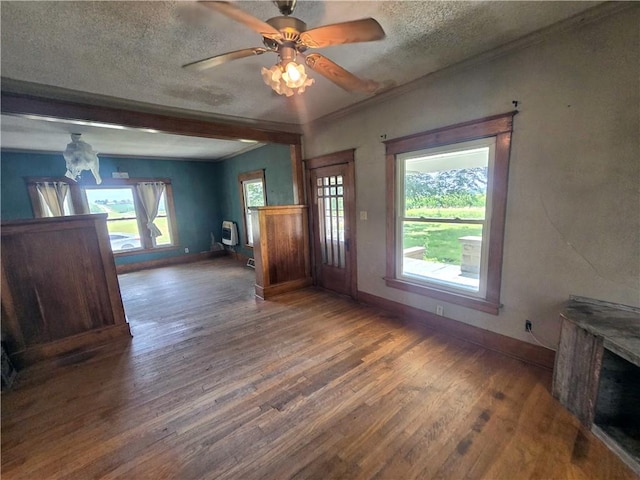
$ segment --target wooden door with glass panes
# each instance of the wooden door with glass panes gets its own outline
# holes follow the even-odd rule
[[[337,292],[355,297],[355,242],[354,227],[355,204],[353,162],[313,168],[309,168],[310,194],[311,199],[310,214],[314,260],[314,272],[317,285]]]

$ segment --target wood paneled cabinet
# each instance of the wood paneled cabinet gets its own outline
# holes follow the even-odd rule
[[[256,275],[255,293],[258,297],[266,299],[275,295],[311,285],[312,281],[310,270],[308,222],[307,207],[299,205],[277,206],[258,207],[252,213],[254,252]]]
[[[130,336],[129,326],[126,320],[106,225],[106,214],[22,220],[1,223],[2,287],[1,295],[2,315],[2,336],[10,356],[19,367],[28,365],[43,359],[60,355],[105,342],[117,337]]]

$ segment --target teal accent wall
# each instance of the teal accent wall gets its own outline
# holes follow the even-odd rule
[[[223,220],[232,220],[238,224],[239,232],[242,236],[242,216],[237,174],[254,170],[265,169],[268,204],[273,206],[293,203],[293,191],[289,147],[281,145],[269,145],[221,162],[208,162],[112,157],[100,155],[100,173],[103,178],[111,178],[111,173],[118,170],[129,173],[130,178],[166,177],[172,180],[180,247],[174,250],[116,257],[116,264],[125,264],[183,255],[185,246],[193,253],[208,251],[210,247],[210,233],[214,234],[217,241],[221,241],[221,225]],[[64,176],[65,164],[62,154],[51,154],[2,151],[0,155],[0,212],[2,221],[33,217],[33,212],[23,177]],[[83,182],[94,183],[93,177],[90,172],[83,172]],[[237,251],[253,257],[251,250],[239,246]]]
[[[290,147],[286,145],[271,144],[245,153],[219,163],[219,173],[221,184],[221,210],[224,220],[231,220],[237,224],[240,245],[236,246],[236,251],[253,258],[253,249],[245,247],[243,243],[244,233],[243,216],[238,178],[239,174],[257,170],[264,169],[267,204],[271,206],[293,204],[293,183],[291,167]],[[220,237],[216,236],[216,240],[220,242]]]
[[[130,178],[159,177],[171,178],[179,239],[179,247],[174,250],[122,256],[116,257],[116,264],[125,264],[183,255],[185,246],[193,253],[210,250],[210,232],[215,230],[222,221],[218,193],[219,189],[216,163],[187,161],[121,158],[100,156],[100,173],[103,178],[110,178],[112,172],[118,170],[129,173]],[[62,155],[3,151],[0,158],[1,174],[1,213],[3,221],[22,218],[33,218],[33,213],[23,177],[32,176],[62,176],[65,171],[65,164]],[[91,172],[83,172],[83,181],[94,183]]]
[[[3,221],[28,218],[33,218],[33,213],[25,182],[23,177],[38,176],[63,176],[66,170],[63,155],[43,154],[19,153],[1,151],[0,157],[0,216]]]

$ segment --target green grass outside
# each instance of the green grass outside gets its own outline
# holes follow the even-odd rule
[[[485,207],[461,207],[459,208],[426,208],[406,209],[406,217],[412,217],[417,218],[421,217],[430,218],[449,218],[472,219],[481,219],[484,217]]]
[[[135,235],[140,237],[137,221],[135,217],[135,211],[132,203],[120,204],[112,204],[104,205],[102,204],[90,203],[90,213],[107,213],[107,228],[110,233],[126,233]],[[169,245],[171,241],[169,233],[168,221],[166,217],[160,217],[153,221],[163,234],[156,238],[156,245]]]
[[[139,236],[141,235],[138,229],[137,219],[133,219],[115,220],[107,221],[107,226],[110,233],[116,233],[116,232],[133,234]],[[170,244],[170,238],[168,225],[168,221],[166,217],[159,217],[154,222],[163,234],[162,236],[156,238],[156,245],[163,245]]]
[[[123,220],[115,220],[107,222],[107,226],[110,233],[125,233],[134,234],[139,236],[138,225],[136,219],[127,219]]]
[[[482,236],[482,225],[435,224],[413,223],[405,223],[403,244],[403,248],[407,248],[415,246],[422,246],[426,247],[424,260],[448,264],[460,265],[462,248],[458,238],[464,236],[474,235],[477,236]]]
[[[482,236],[482,225],[468,225],[440,223],[404,222],[403,248],[408,248],[416,246],[424,246],[426,250],[424,260],[448,264],[460,265],[462,248],[458,238],[465,236]],[[407,210],[407,216],[412,217],[439,218],[454,218],[471,219],[483,218],[485,208],[477,207],[468,208],[451,208],[447,209],[427,208]]]

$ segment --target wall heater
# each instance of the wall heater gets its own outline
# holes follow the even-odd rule
[[[222,226],[222,243],[225,245],[234,246],[238,244],[238,237],[237,228],[235,223],[231,221],[223,221]]]

